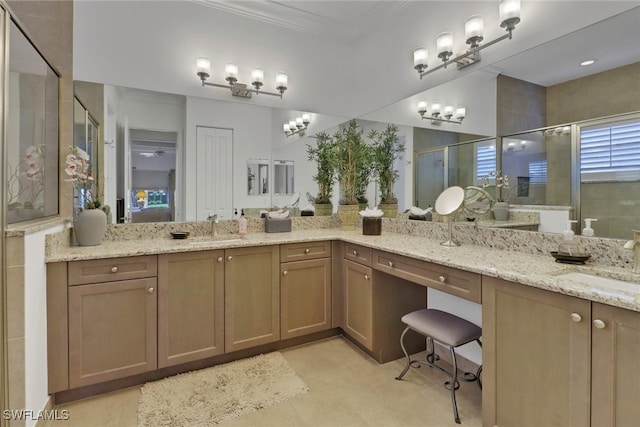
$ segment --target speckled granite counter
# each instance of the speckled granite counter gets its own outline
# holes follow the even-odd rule
[[[270,234],[258,232],[241,239],[233,235],[228,235],[217,241],[211,241],[203,236],[195,239],[175,240],[165,238],[157,239],[118,241],[106,241],[94,247],[57,246],[47,254],[47,262],[65,261],[192,251],[262,245],[269,245],[324,240],[340,240],[363,245],[373,248],[507,280],[636,311],[640,311],[640,275],[633,274],[630,269],[611,266],[586,265],[576,266],[556,263],[550,255],[521,252],[512,248],[506,249],[468,244],[453,248],[441,247],[437,236],[428,237],[417,235],[409,230],[397,230],[401,233],[385,231],[379,236],[364,236],[360,230],[348,232],[333,228],[296,230],[291,232]],[[620,286],[595,286],[557,277],[567,272],[581,272],[631,282]],[[438,234],[444,231],[437,227]],[[411,228],[411,224],[403,226]]]

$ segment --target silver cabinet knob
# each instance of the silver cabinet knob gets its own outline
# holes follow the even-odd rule
[[[116,273],[118,271],[118,267],[117,266],[113,266],[110,270],[112,273]]]
[[[605,322],[599,319],[595,319],[593,322],[593,324],[596,328],[600,329],[604,329],[606,325]]]
[[[227,259],[229,261],[230,261],[234,258],[232,256],[228,256]]]
[[[576,313],[572,313],[571,316],[571,320],[577,323],[581,322],[582,320],[582,316],[580,314]]]
[[[389,267],[393,267],[394,265],[392,261],[389,261],[388,264]]]
[[[364,278],[366,279],[364,280],[369,280],[369,276],[365,274]]]
[[[353,250],[353,255],[356,256],[357,256],[357,250]]]
[[[218,257],[217,260],[218,262],[222,262],[223,261],[223,257]]]
[[[284,275],[282,276],[286,276],[288,273],[288,272],[286,269],[285,272],[284,270],[282,274]]]
[[[152,293],[154,292],[154,288],[152,287],[150,287],[147,289],[148,293]]]
[[[442,275],[441,274],[438,278],[438,279],[441,283],[445,283],[446,281],[446,277]]]
[[[304,250],[305,255],[306,254],[309,254],[310,250],[310,248],[309,250],[308,248]]]

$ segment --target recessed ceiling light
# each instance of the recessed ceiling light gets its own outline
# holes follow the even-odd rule
[[[582,62],[581,61],[580,65],[583,66],[591,65],[596,62],[594,61],[596,60],[586,60]]]

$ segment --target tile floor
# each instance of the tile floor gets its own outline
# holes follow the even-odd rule
[[[456,426],[453,418],[449,391],[443,387],[445,376],[436,370],[426,367],[410,370],[400,382],[393,378],[405,367],[402,359],[380,365],[341,336],[328,339],[280,351],[309,388],[311,392],[286,402],[220,424],[228,427],[283,426],[416,426],[425,427]],[[137,423],[137,412],[139,388],[137,387],[63,405],[56,409],[69,409],[70,419],[65,421],[52,421],[44,427],[135,427]],[[463,427],[481,426],[481,392],[476,383],[464,383],[457,392],[459,411]]]

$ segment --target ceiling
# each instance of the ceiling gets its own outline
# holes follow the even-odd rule
[[[522,21],[514,31],[513,38],[484,49],[482,62],[461,71],[449,66],[420,80],[412,67],[411,56],[414,48],[424,45],[432,50],[436,34],[451,29],[458,38],[453,51],[460,52],[465,46],[461,36],[464,19],[477,12],[485,17],[485,41],[505,33],[499,27],[496,1],[232,1],[193,0],[189,1],[76,1],[74,5],[74,79],[186,95],[346,117],[358,117],[477,72],[492,75],[502,73],[546,86],[640,60],[640,1],[562,1],[522,0]],[[235,61],[241,69],[240,81],[245,82],[250,69],[258,64],[265,69],[265,90],[270,90],[268,81],[277,70],[289,73],[289,88],[283,98],[254,96],[251,100],[234,99],[225,89],[202,87],[195,75],[195,58],[200,54],[212,59],[212,82],[222,82],[224,62]],[[575,67],[577,60],[601,51],[599,60],[590,68]],[[599,26],[594,24],[634,8],[619,21]]]

